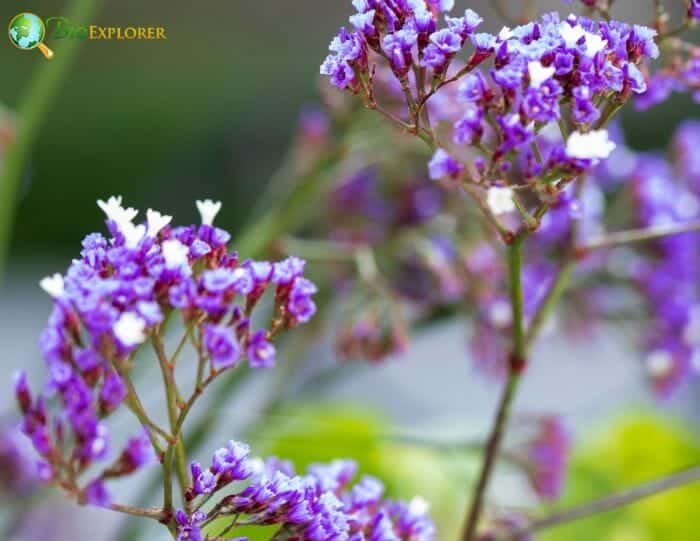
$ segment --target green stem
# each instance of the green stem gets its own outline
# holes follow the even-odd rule
[[[496,415],[486,447],[483,463],[461,539],[465,541],[474,541],[482,512],[488,487],[500,450],[501,445],[511,413],[513,404],[521,379],[522,370],[525,365],[525,347],[523,317],[522,264],[522,237],[516,237],[512,244],[508,247],[508,268],[510,297],[513,316],[513,349],[510,360],[508,378],[500,399]]]
[[[15,139],[8,147],[4,161],[4,167],[0,172],[0,279],[3,273],[5,260],[9,247],[15,215],[18,192],[22,177],[26,169],[26,165],[44,119],[55,97],[71,66],[82,40],[74,39],[63,39],[55,48],[55,58],[50,61],[43,61],[37,51],[33,52],[37,57],[36,61],[40,66],[27,91],[23,93],[23,97],[17,108],[17,131]],[[98,9],[102,0],[74,0],[66,11],[71,21],[77,25],[85,25]]]
[[[180,487],[184,502],[184,495],[189,485],[189,478],[186,459],[186,455],[181,434],[177,432],[178,421],[177,402],[178,393],[174,376],[173,370],[168,360],[163,343],[158,330],[152,339],[152,343],[158,359],[165,389],[166,399],[166,403],[171,432],[176,441],[170,444],[169,451],[171,461],[174,461],[175,469]]]

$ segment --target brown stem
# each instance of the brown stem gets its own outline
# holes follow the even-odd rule
[[[590,251],[614,247],[622,245],[659,239],[664,237],[700,231],[700,221],[649,228],[644,228],[612,233],[596,238],[580,247],[577,251],[583,254]]]
[[[166,514],[163,509],[157,508],[145,509],[121,504],[113,503],[109,505],[109,509],[125,514],[162,521],[166,518]]]
[[[694,466],[672,475],[643,484],[637,487],[568,509],[531,522],[528,526],[510,534],[505,539],[515,540],[525,535],[551,528],[585,518],[594,515],[610,511],[665,492],[696,482],[700,481],[700,466]]]

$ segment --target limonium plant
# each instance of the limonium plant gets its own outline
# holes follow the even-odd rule
[[[245,362],[254,369],[272,368],[277,354],[273,342],[277,336],[309,321],[314,316],[316,286],[304,276],[304,261],[294,256],[278,262],[240,260],[238,254],[226,248],[231,235],[212,224],[222,204],[208,200],[196,202],[202,219],[199,226],[174,226],[171,217],[149,209],[144,223],[134,224],[138,211],[123,207],[121,196],[97,202],[106,215],[109,237],[96,233],[86,236],[79,256],[65,272],[42,279],[41,286],[54,300],[54,308],[40,342],[47,365],[47,380],[41,393],[35,396],[24,373],[18,374],[15,385],[17,400],[23,415],[22,429],[40,456],[38,477],[59,487],[75,501],[161,521],[179,541],[205,539],[201,529],[216,520],[229,519],[225,529],[206,538],[225,538],[241,524],[280,525],[280,536],[322,540],[364,535],[408,539],[430,539],[434,530],[419,499],[408,505],[384,500],[384,487],[377,479],[366,477],[351,485],[357,467],[350,459],[311,467],[305,475],[296,475],[290,463],[253,457],[247,444],[233,439],[212,454],[211,463],[188,462],[183,438],[187,417],[198,398],[224,373]],[[155,463],[162,467],[163,505],[156,509],[135,508],[112,500],[108,484]],[[150,345],[162,373],[168,424],[162,427],[146,409],[132,380],[136,350]],[[108,422],[111,415],[120,408],[130,409],[136,421],[134,434],[121,449],[113,449]],[[176,377],[180,354],[187,341],[198,351],[193,388],[186,390]],[[268,289],[273,297],[273,312],[266,327],[255,328],[252,320],[257,305]],[[177,346],[169,352],[164,341],[164,323],[170,318],[181,318],[185,331]]]
[[[321,541],[429,541],[437,535],[423,498],[405,502],[390,500],[380,479],[358,475],[358,464],[346,458],[309,466],[303,474],[282,458],[257,456],[247,443],[233,438],[214,451],[206,462],[195,461],[186,436],[195,404],[233,371],[275,369],[278,338],[313,320],[319,287],[305,275],[306,261],[317,257],[347,264],[340,281],[355,277],[368,290],[341,325],[336,342],[340,358],[379,361],[408,347],[412,324],[455,306],[473,315],[474,335],[467,338],[477,368],[501,382],[503,388],[488,438],[478,445],[484,456],[459,536],[465,541],[531,540],[536,531],[626,503],[700,478],[699,468],[583,507],[541,518],[527,512],[487,512],[488,489],[497,462],[502,459],[521,469],[540,501],[556,501],[563,489],[572,437],[559,416],[547,414],[513,416],[513,404],[538,340],[550,331],[551,316],[565,298],[578,308],[554,329],[571,337],[587,335],[600,320],[632,310],[645,313],[644,360],[654,393],[662,399],[672,395],[700,366],[700,303],[698,254],[700,222],[700,166],[694,152],[700,142],[700,127],[691,121],[680,128],[672,146],[674,163],[657,154],[637,154],[628,148],[614,117],[629,100],[644,111],[678,92],[700,92],[700,52],[683,37],[700,20],[700,2],[688,0],[682,21],[674,27],[662,1],[653,1],[654,19],[647,27],[613,20],[613,0],[580,0],[584,15],[549,13],[536,17],[530,1],[519,19],[495,33],[483,32],[484,19],[470,8],[456,13],[454,0],[353,0],[349,24],[334,37],[320,72],[336,90],[344,91],[395,128],[425,144],[427,154],[405,144],[402,166],[418,164],[409,181],[398,184],[378,167],[366,166],[335,180],[320,227],[329,237],[313,242],[287,237],[278,242],[288,257],[273,262],[248,259],[229,248],[230,234],[213,224],[222,203],[197,200],[201,224],[177,227],[170,216],[148,209],[144,221],[117,196],[97,203],[106,216],[107,232],[87,235],[79,255],[65,272],[46,277],[40,285],[53,298],[53,310],[39,343],[46,362],[46,381],[39,388],[22,372],[15,379],[15,393],[22,416],[21,429],[39,455],[36,476],[77,502],[160,522],[177,541],[235,539],[241,526],[275,526],[270,538]],[[147,509],[113,499],[110,485],[147,467],[158,472],[163,502]],[[302,118],[301,154],[312,162],[332,145],[325,116],[311,112]],[[135,384],[135,372],[148,350],[162,377],[161,411],[149,411]],[[112,416],[128,409],[134,422],[130,439],[116,446],[109,427]],[[174,320],[181,322],[182,334],[177,341],[166,340],[166,327]],[[631,204],[632,212],[622,218],[607,210],[616,201]],[[505,433],[514,417],[523,435],[514,442]],[[605,224],[625,221],[629,228],[607,234]],[[184,360],[186,346],[197,352],[194,365]],[[621,288],[634,289],[636,302],[630,305]],[[583,285],[574,292],[566,291],[574,277]],[[300,159],[295,168],[305,171],[311,165]],[[338,94],[325,93],[332,109]],[[499,0],[493,4],[508,17]]]

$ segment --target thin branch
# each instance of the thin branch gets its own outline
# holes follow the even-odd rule
[[[677,224],[652,228],[646,228],[636,229],[609,234],[596,238],[580,247],[577,251],[583,254],[595,250],[609,248],[627,244],[656,240],[664,237],[700,231],[700,221],[695,221],[682,224]]]
[[[155,508],[145,509],[121,504],[113,503],[109,505],[109,509],[118,512],[129,515],[152,519],[160,521],[164,519],[166,515],[163,509]]]
[[[508,263],[511,303],[513,315],[513,349],[509,364],[509,376],[500,399],[498,409],[488,441],[481,471],[474,493],[467,520],[461,537],[462,541],[474,541],[485,500],[490,479],[500,451],[501,443],[507,427],[516,393],[521,380],[522,371],[525,366],[525,347],[523,323],[523,297],[521,272],[522,268],[522,246],[523,238],[517,237],[508,248]]]
[[[688,468],[672,475],[643,484],[637,487],[568,509],[534,521],[525,527],[515,532],[510,533],[503,541],[517,539],[526,534],[530,534],[585,518],[594,515],[607,512],[668,491],[676,489],[686,485],[700,481],[700,465]]]

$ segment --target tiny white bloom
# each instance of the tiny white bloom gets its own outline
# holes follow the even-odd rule
[[[146,234],[146,226],[142,224],[136,225],[129,221],[124,221],[120,226],[120,230],[125,239],[125,246],[129,249],[135,250]]]
[[[612,141],[610,141],[608,131],[604,129],[599,130],[594,130],[587,133],[582,133],[577,131],[572,133],[567,142],[566,152],[569,157],[586,160],[588,159],[593,160],[608,158],[615,149],[617,145]]]
[[[111,196],[106,203],[101,200],[97,201],[98,206],[106,213],[107,218],[115,222],[121,230],[123,224],[127,222],[132,222],[138,213],[138,211],[130,207],[126,209],[122,207],[122,196]]]
[[[673,369],[674,364],[672,356],[668,351],[660,350],[656,350],[649,354],[646,359],[646,369],[650,376],[660,378],[668,375]]]
[[[565,43],[568,48],[576,48],[578,42],[587,32],[579,25],[572,26],[566,21],[561,23],[559,28],[561,36]]]
[[[505,187],[490,187],[487,193],[487,204],[494,214],[499,215],[508,213],[517,209],[513,200],[513,192],[511,188]]]
[[[555,66],[545,67],[538,61],[533,61],[528,64],[528,69],[531,87],[538,88],[555,74],[556,70]]]
[[[42,279],[39,284],[42,289],[52,297],[57,298],[63,295],[64,291],[64,281],[62,275],[58,273],[51,276],[48,276]]]
[[[147,218],[148,228],[147,233],[149,237],[154,237],[165,227],[172,221],[172,217],[167,215],[161,214],[160,212],[149,209],[147,211]]]
[[[138,345],[144,342],[146,338],[145,332],[146,322],[139,316],[132,312],[124,312],[113,326],[113,331],[118,340],[126,347],[130,347]]]
[[[500,41],[505,41],[509,39],[514,36],[514,34],[511,28],[507,26],[504,26],[500,31],[498,35],[498,37]]]
[[[490,322],[497,328],[505,329],[512,324],[512,309],[509,303],[503,300],[501,300],[492,304],[488,312]]]
[[[604,50],[608,43],[609,42],[598,35],[587,32],[585,33],[586,45],[586,55],[589,57],[593,57],[600,51]]]
[[[409,510],[411,514],[420,516],[425,514],[429,511],[430,507],[430,503],[424,498],[420,496],[414,496],[409,503]]]
[[[176,269],[188,264],[188,260],[189,248],[176,239],[170,239],[172,240],[167,240],[162,243],[162,253],[165,260],[165,264],[168,269]]]
[[[203,201],[197,200],[196,205],[200,213],[203,226],[204,225],[212,225],[214,220],[216,216],[219,212],[221,208],[222,204],[220,201],[215,202],[211,200],[207,199]]]
[[[264,460],[260,457],[254,457],[246,459],[246,463],[250,468],[253,475],[259,475],[265,472],[265,464]]]

